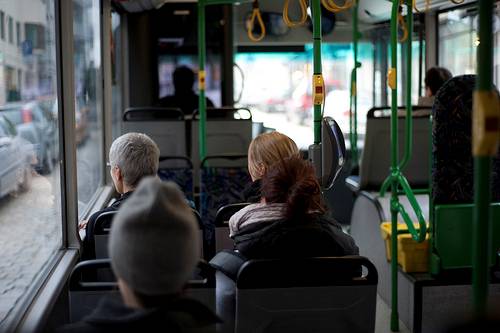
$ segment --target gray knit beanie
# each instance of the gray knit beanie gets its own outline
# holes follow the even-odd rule
[[[110,234],[109,249],[113,270],[116,276],[124,280],[132,290],[147,295],[165,295],[179,292],[192,274],[197,263],[200,251],[200,247],[196,221],[191,209],[187,205],[183,195],[175,183],[163,182],[154,177],[146,177],[141,182],[130,198],[123,204],[114,219]]]

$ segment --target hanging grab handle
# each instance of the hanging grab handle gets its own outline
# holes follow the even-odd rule
[[[356,2],[356,0],[345,0],[344,5],[340,5],[336,4],[334,0],[321,0],[322,5],[329,11],[335,13],[336,13],[350,9]]]
[[[401,0],[400,3],[398,12],[397,21],[398,27],[400,27],[402,31],[403,35],[398,41],[401,43],[405,43],[408,38],[409,34],[403,15],[402,17],[402,6],[403,0]],[[410,14],[410,10],[408,10],[408,15]]]
[[[417,13],[421,13],[421,12],[417,7],[417,0],[413,0],[412,2],[413,4],[413,8]],[[430,8],[430,4],[431,0],[425,0],[425,12],[428,12]]]
[[[249,39],[254,42],[258,42],[262,40],[265,36],[266,35],[266,31],[264,23],[262,19],[261,12],[260,14],[259,2],[258,0],[254,0],[253,2],[253,6],[252,15],[248,23],[247,24],[247,34]],[[258,22],[261,30],[261,32],[259,36],[255,36],[254,37],[253,30],[255,23],[255,19]]]
[[[299,0],[299,3],[301,11],[301,16],[299,21],[292,21],[289,16],[288,12],[290,3],[290,0],[285,0],[285,2],[283,10],[283,19],[285,23],[288,27],[293,27],[300,26],[305,24],[307,20],[307,0]]]
[[[464,3],[464,0],[452,0],[450,1],[454,4],[460,4]]]

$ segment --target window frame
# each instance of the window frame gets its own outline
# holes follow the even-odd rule
[[[54,0],[55,38],[57,97],[59,108],[58,124],[59,128],[59,150],[60,178],[62,238],[61,248],[49,259],[43,270],[39,272],[32,285],[21,298],[6,318],[1,327],[7,331],[40,331],[48,322],[49,316],[60,297],[67,297],[63,292],[72,270],[78,260],[81,242],[78,230],[78,209],[76,159],[75,112],[73,29],[73,1],[59,0]],[[111,76],[110,60],[105,57],[106,49],[103,44],[107,41],[103,23],[104,12],[111,9],[111,0],[99,0],[101,18],[100,22],[101,54],[103,77],[109,72],[109,78],[101,80],[102,88],[112,90],[107,86],[110,82]],[[106,176],[102,181],[89,203],[85,212],[86,217],[92,212],[105,206],[112,194],[113,190]],[[111,125],[110,120],[105,115],[109,113],[107,102],[111,96],[105,93],[101,102],[103,127],[103,154],[107,153],[109,145]],[[105,163],[100,172],[107,175]]]

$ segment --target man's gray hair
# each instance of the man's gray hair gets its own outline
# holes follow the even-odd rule
[[[156,175],[158,170],[159,164],[160,151],[157,145],[151,138],[144,134],[132,132],[123,135],[114,140],[110,148],[109,157],[111,168],[116,166],[120,169],[124,183],[133,188],[135,188],[143,177],[150,175]]]

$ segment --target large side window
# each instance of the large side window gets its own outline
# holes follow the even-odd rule
[[[75,131],[77,147],[77,176],[79,211],[80,217],[88,206],[97,190],[103,183],[103,171],[104,167],[102,158],[103,144],[102,99],[102,79],[100,5],[100,0],[73,0],[74,20],[73,28],[74,32],[74,57],[75,99],[75,116],[76,126]]]
[[[252,112],[254,121],[263,123],[265,127],[273,128],[290,136],[300,148],[306,149],[313,141],[312,71],[312,45],[306,45],[302,52],[287,52],[237,53],[236,60],[239,70],[235,74],[235,88],[237,105],[250,108]],[[353,50],[351,44],[323,44],[322,49],[323,73],[327,91],[324,108],[324,115],[333,117],[339,124],[346,136],[349,132],[350,84],[351,70],[354,66],[353,57]],[[359,117],[358,130],[361,138],[365,132],[366,114],[373,104],[373,43],[359,43],[359,60],[363,65],[358,71],[358,107]]]
[[[112,135],[113,139],[117,138],[121,133],[121,119],[123,111],[123,106],[122,102],[123,98],[122,94],[123,84],[122,61],[121,54],[122,50],[121,27],[121,18],[119,13],[112,11],[111,16],[111,27],[112,31],[111,34],[112,38],[111,43],[112,47],[111,48],[112,84]]]
[[[457,9],[440,13],[438,17],[439,25],[439,46],[438,50],[440,66],[448,68],[454,76],[466,74],[475,74],[477,66],[476,61],[477,46],[479,45],[480,41],[478,37],[478,15],[474,7],[462,8]],[[493,46],[494,76],[494,83],[498,88],[500,85],[500,5],[496,4],[495,15],[493,16],[494,40]]]
[[[3,25],[8,16],[8,43],[0,42],[0,53],[2,57],[0,64],[0,257],[0,332],[7,331],[6,325],[15,306],[23,303],[23,297],[28,296],[28,292],[42,272],[48,267],[48,263],[62,247],[62,234],[60,168],[59,134],[58,119],[60,115],[56,102],[57,98],[57,72],[55,42],[55,18],[54,0],[20,0],[16,1],[0,1],[0,39],[6,37]],[[28,34],[22,41],[20,36],[21,48],[14,41],[13,25],[14,20],[18,31],[21,26],[37,24],[44,38],[37,43]]]

